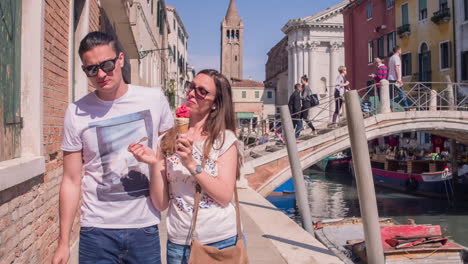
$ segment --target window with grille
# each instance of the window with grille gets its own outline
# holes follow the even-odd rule
[[[372,40],[368,42],[368,63],[373,63],[373,42]]]
[[[260,92],[259,91],[255,91],[255,98],[260,98]]]
[[[384,54],[384,38],[382,35],[381,37],[377,39],[377,56],[382,59],[383,59],[385,55]]]
[[[366,8],[367,6],[367,19],[371,19],[372,17],[372,2],[368,2]]]
[[[394,6],[394,0],[387,0],[386,3],[387,1],[386,5],[387,3],[387,8],[390,8]]]
[[[392,32],[388,34],[387,35],[387,55],[390,56],[393,54],[393,49],[396,45],[396,32]]]
[[[464,0],[464,17],[465,21],[468,20],[468,0]]]
[[[468,81],[468,51],[463,51],[461,54],[461,76],[463,81]]]
[[[247,92],[246,91],[242,91],[242,98],[245,98],[243,99],[247,98]]]
[[[268,99],[272,99],[272,92],[270,91],[267,92],[267,97]]]
[[[401,58],[402,66],[402,76],[408,76],[412,74],[412,72],[411,53],[405,53],[407,54],[402,54]]]
[[[427,7],[427,0],[419,0],[419,20],[422,20],[427,19],[428,12]]]
[[[409,20],[408,7],[408,3],[404,3],[406,4],[401,5],[402,22],[402,25],[406,25],[409,24]]]
[[[451,60],[450,42],[448,41],[440,43],[440,69],[446,69],[450,68]]]

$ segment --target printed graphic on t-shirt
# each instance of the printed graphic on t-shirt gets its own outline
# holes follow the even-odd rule
[[[153,144],[153,125],[151,113],[148,109],[143,111],[101,121],[90,123],[89,128],[94,129],[97,137],[98,148],[101,160],[103,175],[102,182],[98,183],[97,192],[98,201],[122,201],[143,198],[149,196],[148,165],[138,162],[134,157],[127,149],[130,143],[137,142],[152,148]]]

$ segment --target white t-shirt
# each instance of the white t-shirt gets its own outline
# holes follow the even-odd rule
[[[401,59],[400,58],[397,54],[393,54],[395,55],[392,55],[389,61],[389,69],[388,80],[395,81],[399,79],[401,79]],[[400,76],[398,76],[396,70],[395,71],[396,66],[400,66]]]
[[[343,75],[339,74],[336,79],[335,84],[335,91],[336,89],[339,93],[339,96],[342,97],[343,97],[345,91],[345,87],[343,86],[341,86],[339,85],[345,82],[344,76],[343,78]]]
[[[128,144],[148,138],[140,143],[153,148],[157,147],[158,133],[173,127],[174,123],[173,117],[166,99],[160,88],[148,88],[128,85],[128,91],[121,97],[113,101],[104,101],[98,98],[95,93],[91,93],[68,106],[65,117],[62,150],[72,152],[82,150],[84,175],[82,181],[83,202],[81,206],[81,226],[105,228],[140,228],[160,223],[160,214],[153,206],[149,197],[149,167],[144,163],[139,163],[127,149]]]
[[[168,239],[172,242],[177,244],[184,245],[191,242],[186,240],[192,221],[196,181],[187,168],[183,166],[177,154],[175,154],[167,158],[167,174],[169,186],[169,204],[167,222]],[[203,244],[207,244],[223,240],[231,237],[237,235],[236,216],[235,208],[232,202],[223,207],[202,190],[197,220],[197,225],[194,234],[195,238]],[[220,146],[222,142],[222,136],[219,137],[210,153],[210,158],[205,164],[204,169],[211,177],[217,177],[218,173],[217,159],[224,153],[235,143],[240,151],[240,143],[235,135],[232,131],[226,130],[224,134],[225,139],[224,144]],[[202,164],[203,150],[204,142],[194,142],[193,149],[193,157],[198,164]]]

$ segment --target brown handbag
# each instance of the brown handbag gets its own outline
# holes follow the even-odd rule
[[[237,234],[237,240],[236,245],[231,247],[220,250],[215,247],[204,245],[199,242],[193,237],[193,233],[196,227],[196,223],[198,212],[201,193],[201,188],[199,184],[197,184],[194,206],[194,213],[192,223],[192,227],[189,236],[191,239],[191,246],[190,255],[188,263],[191,264],[216,264],[220,263],[227,264],[247,264],[248,262],[247,254],[242,236],[239,205],[238,198],[237,187],[235,187],[234,195],[235,193]]]

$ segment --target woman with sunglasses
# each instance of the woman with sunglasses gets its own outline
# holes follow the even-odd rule
[[[192,82],[186,85],[186,104],[190,112],[189,130],[186,136],[178,138],[175,128],[163,135],[156,153],[141,144],[130,144],[129,149],[138,160],[148,163],[152,169],[151,177],[150,190],[152,201],[157,208],[168,208],[167,229],[168,233],[167,252],[167,263],[188,263],[190,251],[190,237],[188,236],[191,226],[194,207],[194,199],[197,183],[201,186],[202,191],[199,206],[195,236],[200,243],[221,249],[234,246],[237,240],[236,214],[234,206],[231,202],[235,186],[235,180],[239,177],[242,158],[239,143],[235,134],[235,120],[230,83],[224,76],[215,70],[203,70],[196,75]]]

